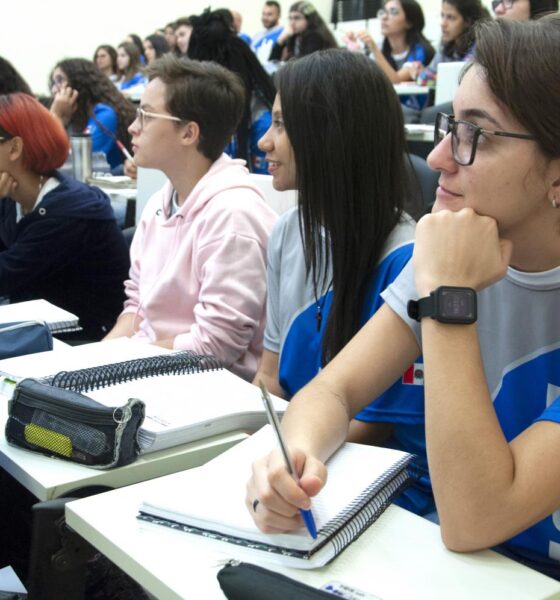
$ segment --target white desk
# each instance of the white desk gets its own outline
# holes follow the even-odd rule
[[[396,92],[399,96],[404,95],[410,95],[425,96],[429,94],[429,88],[426,86],[420,86],[413,82],[402,82],[404,83],[394,84],[394,88]]]
[[[53,499],[67,494],[71,491],[88,486],[97,486],[120,487],[202,465],[209,460],[247,437],[246,433],[238,431],[143,455],[130,465],[108,470],[99,470],[69,462],[56,458],[52,458],[11,446],[6,441],[4,434],[0,434],[0,466],[4,469],[41,501]],[[5,416],[0,421],[5,424]],[[2,410],[5,414],[5,401]]]
[[[382,600],[464,600],[528,600],[560,598],[560,583],[546,577],[490,551],[468,554],[455,554],[445,549],[440,538],[439,527],[398,507],[391,506],[372,527],[329,566],[313,571],[269,567],[317,587],[332,581],[338,581],[378,596]],[[66,504],[66,520],[70,526],[158,598],[168,600],[182,598],[200,598],[206,600],[224,600],[215,576],[221,565],[220,560],[239,556],[237,547],[152,525],[141,524],[136,518],[137,508],[148,492],[160,483],[157,479]]]

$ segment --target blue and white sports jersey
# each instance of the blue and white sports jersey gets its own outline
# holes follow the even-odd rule
[[[539,273],[523,273],[510,268],[504,279],[478,294],[478,317],[477,326],[486,378],[497,416],[505,436],[509,442],[535,422],[541,420],[560,422],[560,267]],[[394,396],[392,404],[385,403],[376,419],[376,406],[367,408],[370,419],[395,423],[394,446],[426,456],[423,412],[423,401],[411,402],[409,398]],[[513,553],[542,563],[553,562],[560,567],[560,510],[505,543],[505,547]],[[418,297],[415,287],[412,266],[410,262],[398,278],[383,294],[385,301],[412,328],[420,344],[420,325],[407,316],[406,305],[409,299]],[[412,509],[421,513],[422,498],[418,496]]]
[[[321,367],[322,339],[332,300],[332,290],[326,290],[316,299],[311,279],[306,274],[303,246],[300,233],[297,209],[293,209],[283,215],[273,229],[268,246],[268,285],[267,322],[264,344],[266,349],[279,354],[279,382],[290,397],[317,375]],[[411,257],[415,223],[408,215],[395,228],[387,240],[382,259],[372,274],[370,287],[362,311],[362,323],[366,322],[383,303],[380,294],[397,276]],[[318,328],[317,313],[320,308],[322,317]]]

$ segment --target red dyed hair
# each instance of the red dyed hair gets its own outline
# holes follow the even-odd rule
[[[23,152],[22,159],[24,167],[38,174],[46,175],[51,173],[65,162],[69,152],[69,139],[61,122],[33,97],[23,93],[15,93],[6,95],[0,95],[0,128],[6,133],[14,137],[20,137],[23,142]]]

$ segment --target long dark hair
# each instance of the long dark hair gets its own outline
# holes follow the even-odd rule
[[[126,53],[129,58],[129,63],[125,70],[119,70],[118,72],[120,77],[122,77],[125,81],[129,81],[137,73],[142,70],[141,55],[136,45],[130,42],[124,42],[118,45],[118,49],[122,48]]]
[[[559,8],[559,4],[558,0],[529,0],[530,10],[530,20],[538,19],[545,15],[552,13],[558,12]]]
[[[237,131],[237,156],[249,161],[248,149],[249,133],[251,122],[251,101],[254,92],[266,107],[271,109],[276,92],[273,82],[247,44],[232,30],[230,25],[220,10],[216,11],[205,10],[202,15],[190,17],[190,21],[193,28],[189,43],[187,55],[193,60],[206,61],[214,61],[240,76],[244,84],[246,93],[244,113]]]
[[[32,91],[27,83],[19,73],[8,60],[0,56],[0,94],[8,94],[17,92],[21,92],[32,96]]]
[[[311,36],[322,39],[321,49],[336,48],[338,45],[333,35],[315,7],[311,2],[305,0],[296,2],[289,7],[289,12],[300,12],[305,18],[307,23],[307,27],[301,34],[297,34],[291,37],[287,44],[291,55],[293,55],[294,46],[296,38],[300,38],[301,46],[305,47],[306,38]]]
[[[153,34],[146,37],[145,40],[150,42],[156,54],[156,59],[161,57],[165,53],[169,52],[169,46],[165,37],[161,35],[157,34]]]
[[[421,5],[415,0],[398,0],[403,10],[406,20],[410,26],[406,33],[405,41],[410,51],[418,44],[424,46],[426,57],[425,64],[429,64],[435,53],[434,49],[430,43],[423,34],[423,30],[425,25],[425,19]],[[384,38],[382,46],[382,52],[393,68],[397,68],[392,56],[392,51],[388,39]]]
[[[445,43],[443,47],[443,54],[448,57],[453,58],[463,58],[472,47],[475,41],[475,24],[480,21],[491,19],[490,12],[481,4],[481,0],[442,0],[446,3],[454,7],[464,19],[465,27],[461,34],[455,40]]]
[[[78,58],[60,60],[55,67],[60,69],[66,77],[70,86],[78,91],[77,107],[70,124],[78,130],[84,130],[96,104],[103,103],[111,106],[117,114],[118,121],[117,138],[130,148],[130,136],[128,132],[128,127],[135,118],[135,106],[124,97],[110,80],[89,60]]]
[[[332,281],[333,299],[322,343],[322,358],[324,363],[332,359],[362,326],[361,312],[373,271],[380,260],[387,238],[401,217],[403,203],[407,190],[404,129],[402,111],[392,85],[380,68],[364,56],[337,49],[318,52],[286,64],[278,73],[278,86],[285,126],[295,157],[300,222],[308,276],[312,278],[317,296],[329,286],[329,265],[332,265]]]
[[[117,66],[117,53],[114,47],[110,45],[106,44],[102,44],[95,49],[93,60],[94,64],[96,64],[96,60],[97,54],[99,50],[104,50],[109,56],[111,60],[111,63],[113,75],[116,75],[117,71],[118,71]]]

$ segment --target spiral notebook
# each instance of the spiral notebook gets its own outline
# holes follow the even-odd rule
[[[295,533],[283,534],[264,534],[257,529],[245,505],[245,485],[251,474],[252,462],[277,446],[271,427],[266,426],[248,439],[232,448],[203,466],[176,474],[168,483],[165,479],[156,492],[142,502],[138,518],[143,521],[202,536],[222,546],[230,545],[219,549],[236,558],[274,562],[298,568],[316,568],[326,564],[332,560],[374,522],[397,494],[405,488],[413,477],[412,455],[395,450],[346,442],[328,461],[329,477],[326,485],[313,502],[312,509],[318,529],[318,537],[314,541],[304,528]]]
[[[72,371],[64,371],[43,380],[54,386],[80,392],[106,406],[123,406],[131,397],[144,402],[146,409],[145,419],[139,431],[139,442],[142,453],[151,452],[233,431],[242,430],[253,432],[266,423],[267,419],[258,388],[223,368],[213,357],[182,351]],[[280,398],[273,398],[275,409],[282,413],[288,403]]]
[[[44,321],[53,334],[67,332],[79,331],[81,329],[78,317],[72,313],[42,299],[28,301],[3,305],[0,306],[0,323],[5,323],[23,321]]]

